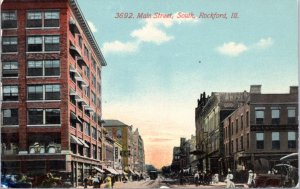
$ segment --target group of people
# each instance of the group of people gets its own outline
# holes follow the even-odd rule
[[[116,177],[111,174],[108,174],[104,175],[95,175],[93,178],[91,175],[85,178],[84,179],[84,188],[87,188],[88,185],[93,185],[93,188],[101,188],[101,184],[103,187],[104,188],[113,188],[114,184],[116,179],[114,178]]]
[[[218,182],[218,176],[215,175],[217,174],[212,174],[208,171],[204,171],[202,172],[196,171],[194,175],[194,181],[196,185],[197,186],[202,184],[203,185],[207,185],[212,182]]]

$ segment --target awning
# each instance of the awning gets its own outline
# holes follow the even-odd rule
[[[77,72],[76,68],[74,68],[71,64],[70,67],[70,72],[71,72],[75,73],[75,77],[82,77],[78,71]]]
[[[85,108],[85,110],[91,111],[95,112],[94,111],[90,106],[86,105]]]
[[[84,142],[85,141],[79,138],[77,139],[82,143],[84,147],[89,148],[89,146]]]
[[[106,170],[111,173],[115,175],[116,175],[120,174],[115,170],[112,168],[103,168]]]
[[[129,167],[128,172],[128,173],[133,174],[135,174]]]
[[[105,171],[99,168],[94,166],[93,168],[101,173],[104,173]]]
[[[71,118],[72,120],[76,120],[77,122],[82,123],[82,121],[74,114],[76,113],[71,112],[70,115],[71,113]]]
[[[82,104],[83,106],[88,104],[84,101],[85,100],[81,98],[79,99],[74,99],[78,102],[82,102]]]
[[[71,143],[72,143],[80,145],[83,145],[78,138],[72,135],[71,136],[71,141],[70,139]]]

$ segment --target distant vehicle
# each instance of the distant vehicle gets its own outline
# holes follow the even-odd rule
[[[274,174],[260,174],[256,177],[255,182],[255,187],[260,187],[258,188],[265,187],[295,187],[298,182],[298,168],[292,165],[292,164],[296,165],[298,164],[294,162],[296,161],[297,163],[298,159],[298,153],[292,153],[281,158],[279,159],[283,162],[279,164],[276,164],[273,168]]]
[[[149,175],[151,180],[155,180],[158,176],[158,172],[154,170],[153,171],[149,171]]]

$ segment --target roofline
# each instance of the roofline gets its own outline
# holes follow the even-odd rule
[[[101,66],[106,66],[107,64],[102,53],[98,44],[96,41],[92,32],[77,2],[77,0],[69,0],[69,2],[70,4],[77,21],[78,21],[86,36],[94,51],[94,52],[96,55],[101,64]]]

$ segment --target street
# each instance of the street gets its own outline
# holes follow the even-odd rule
[[[164,183],[162,177],[159,177],[155,180],[149,180],[137,181],[122,183],[124,182],[116,182],[114,186],[114,188],[225,188],[226,184],[227,183],[221,182],[217,183],[219,184],[204,185],[200,185],[196,186],[193,184],[180,185],[178,184],[170,184]],[[235,186],[240,188],[242,187],[246,187],[242,184],[237,185]]]

